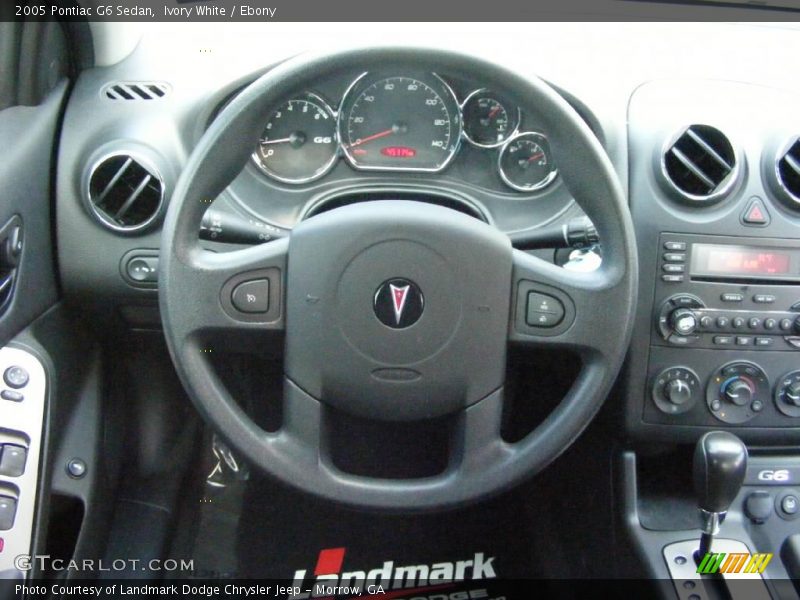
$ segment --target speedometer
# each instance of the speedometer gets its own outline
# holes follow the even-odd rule
[[[457,150],[461,132],[461,121],[457,102],[447,85],[436,76],[431,76],[428,81],[408,76],[394,76],[371,81],[358,82],[348,94],[340,114],[339,128],[343,151],[352,165],[358,169],[425,171],[439,171],[449,163]]]

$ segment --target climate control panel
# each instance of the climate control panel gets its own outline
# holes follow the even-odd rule
[[[722,351],[706,349],[689,351],[684,347],[652,346],[650,357],[651,367],[647,382],[647,397],[643,416],[645,422],[676,425],[719,427],[729,426],[750,427],[785,427],[800,428],[800,373],[796,354],[789,352],[778,352],[766,355],[734,348]]]

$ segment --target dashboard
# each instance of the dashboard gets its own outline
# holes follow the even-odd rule
[[[481,50],[514,73],[542,75],[579,112],[607,151],[629,200],[638,242],[640,287],[630,354],[613,403],[623,413],[626,435],[644,442],[691,440],[704,428],[733,427],[747,441],[794,443],[800,434],[800,375],[796,367],[800,337],[800,158],[797,81],[773,58],[800,47],[797,31],[765,26],[563,25],[508,24],[475,39],[466,28],[452,45],[454,50]],[[265,120],[252,139],[235,141],[249,157],[239,176],[209,204],[200,235],[213,252],[286,236],[301,220],[338,206],[377,199],[411,199],[444,205],[488,222],[509,235],[567,223],[583,214],[558,173],[558,148],[551,148],[536,112],[518,109],[526,103],[501,86],[487,86],[478,73],[450,73],[438,65],[396,64],[373,71],[321,72],[313,88],[302,88],[264,110]],[[215,46],[217,53],[203,51],[208,44],[186,37],[166,45],[165,36],[147,36],[124,61],[87,71],[77,83],[65,116],[57,185],[58,243],[62,281],[68,301],[136,327],[155,327],[159,226],[181,168],[213,119],[252,80],[293,53],[305,39],[333,43],[336,34],[316,25],[300,40],[294,30],[277,27],[268,45],[255,35]],[[507,39],[534,36],[547,55],[532,57]],[[712,56],[724,45],[730,60],[698,63],[697,55]],[[123,168],[126,185],[118,194],[110,184]],[[371,41],[391,39],[386,26]],[[420,24],[419,40],[435,31]],[[553,251],[538,253],[553,261]]]
[[[344,204],[373,199],[413,199],[445,205],[490,223],[509,233],[539,228],[569,213],[572,217],[581,213],[558,177],[558,167],[537,113],[521,111],[518,101],[504,89],[489,89],[479,77],[468,77],[401,63],[370,72],[321,73],[313,89],[298,89],[276,105],[267,107],[267,115],[246,167],[213,207],[206,238],[215,241],[229,234],[233,212],[250,221],[252,238],[285,236],[295,223],[312,215]],[[209,121],[236,97],[237,89],[217,105]],[[592,114],[573,97],[572,102],[592,125]]]
[[[451,86],[435,72],[412,76],[364,72],[349,85],[345,94],[332,105],[314,92],[308,91],[287,100],[272,110],[254,156],[255,163],[269,177],[285,183],[302,184],[324,177],[342,157],[355,169],[394,172],[440,172],[458,157],[462,142],[485,150],[497,149],[497,173],[512,190],[527,192],[541,189],[552,183],[557,175],[546,136],[537,131],[520,131],[521,109],[501,95],[485,88],[473,89],[460,103]]]

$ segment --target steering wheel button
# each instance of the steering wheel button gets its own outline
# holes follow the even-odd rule
[[[528,312],[526,321],[528,325],[535,327],[550,328],[554,327],[560,323],[563,317],[553,313],[548,313],[536,311],[529,311]]]
[[[269,280],[265,279],[260,279],[241,283],[233,290],[231,301],[234,307],[238,310],[244,313],[264,313],[268,311],[269,307]]]
[[[563,316],[564,312],[564,308],[561,302],[554,297],[545,294],[534,292],[530,292],[528,295],[528,310],[531,311],[559,314]]]
[[[544,294],[536,292],[528,292],[526,321],[528,325],[536,327],[554,327],[563,320],[565,313],[565,309],[561,301],[554,297]]]

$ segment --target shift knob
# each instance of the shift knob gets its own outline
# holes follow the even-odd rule
[[[746,472],[748,452],[745,445],[736,435],[722,431],[713,431],[703,435],[697,443],[694,455],[693,467],[694,485],[699,508],[708,513],[726,513],[741,488]]]

